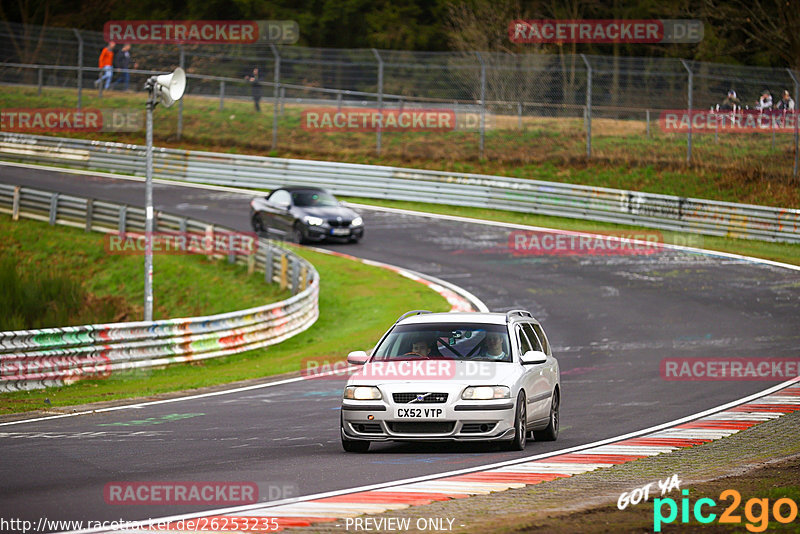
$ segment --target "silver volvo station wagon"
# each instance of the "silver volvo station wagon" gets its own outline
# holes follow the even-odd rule
[[[552,356],[550,344],[540,324],[527,310],[514,310],[504,313],[431,313],[420,309],[403,314],[381,339],[370,355],[363,351],[350,352],[347,362],[360,368],[349,379],[344,390],[341,411],[341,439],[344,450],[350,452],[367,452],[372,441],[498,441],[506,450],[523,450],[529,437],[539,441],[557,440],[559,426],[560,376],[558,361]]]

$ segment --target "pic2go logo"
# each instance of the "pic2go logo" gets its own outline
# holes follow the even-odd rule
[[[688,497],[689,491],[684,489],[680,507],[673,498],[654,498],[653,524],[654,532],[661,532],[662,524],[669,524],[675,522],[680,511],[680,520],[683,524],[690,522],[690,511],[696,521],[703,524],[712,523],[718,515],[709,511],[718,505],[713,499],[707,498],[698,499],[692,506]],[[770,518],[770,511],[777,522],[785,524],[790,523],[798,517],[798,505],[791,499],[784,497],[775,501],[770,509],[769,498],[751,498],[745,503],[744,514],[747,521],[746,529],[751,532],[762,532],[767,529]],[[741,524],[742,516],[735,513],[742,500],[740,493],[736,490],[729,489],[722,492],[719,497],[722,502],[731,499],[731,503],[719,517],[718,523]],[[669,511],[665,517],[665,505]]]

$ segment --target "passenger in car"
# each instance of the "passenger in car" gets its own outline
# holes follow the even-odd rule
[[[483,347],[480,352],[479,358],[494,361],[509,361],[510,359],[507,353],[504,349],[504,335],[498,332],[487,332],[483,343]]]

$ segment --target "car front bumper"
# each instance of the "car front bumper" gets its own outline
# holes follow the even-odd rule
[[[306,225],[305,230],[305,238],[309,240],[320,241],[328,239],[361,239],[364,234],[364,226],[339,228],[332,228],[328,225],[314,226],[310,226]],[[342,233],[333,233],[333,231],[337,231],[342,229]],[[344,230],[348,230],[345,234]]]
[[[462,401],[447,403],[400,404],[391,402],[359,401],[342,401],[342,438],[349,440],[382,441],[507,441],[514,438],[515,405],[509,398],[497,401],[486,401],[481,405],[474,402]],[[440,408],[445,411],[442,418],[400,418],[396,416],[398,408],[405,408],[411,406],[422,408]]]

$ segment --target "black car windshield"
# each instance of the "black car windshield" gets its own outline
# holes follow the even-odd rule
[[[504,362],[512,362],[507,326],[503,325],[456,323],[458,324],[399,325],[392,329],[375,351],[372,361],[391,361],[425,359],[441,359]]]
[[[318,191],[297,191],[292,193],[292,200],[294,205],[300,207],[324,207],[337,206],[338,203],[335,197],[327,193]]]

